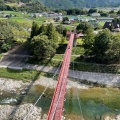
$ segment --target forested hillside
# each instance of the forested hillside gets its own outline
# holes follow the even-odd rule
[[[51,0],[53,1],[49,0],[0,0],[0,2],[5,3],[9,3],[7,2],[14,3],[22,2],[28,5],[29,6],[28,4],[38,1],[37,2],[43,3],[45,5],[44,7],[41,3],[40,8],[41,6],[43,10],[45,6],[49,7],[50,8],[67,9],[74,8],[79,8],[88,7],[86,8],[93,7],[100,7],[111,6],[115,6],[120,5],[120,0]]]
[[[120,0],[53,0],[51,3],[51,0],[38,0],[42,2],[46,5],[46,6],[54,8],[65,8],[63,9],[73,8],[88,7],[96,7],[107,6],[120,4]]]
[[[5,10],[10,11],[21,11],[34,12],[34,13],[37,12],[42,12],[49,11],[49,8],[47,7],[42,3],[38,1],[24,0],[0,0],[0,10],[3,11]]]

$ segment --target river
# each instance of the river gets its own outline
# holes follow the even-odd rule
[[[116,88],[101,88],[97,87],[80,90],[77,89],[73,87],[74,88],[71,88],[67,89],[65,99],[64,106],[64,110],[63,114],[68,120],[68,118],[72,120],[81,120],[82,118],[85,120],[101,120],[106,116],[108,115],[112,117],[120,113],[120,90]],[[34,87],[33,85],[27,94],[24,93],[20,94],[18,94],[5,92],[4,91],[2,95],[0,95],[0,104],[3,105],[7,104],[12,105],[28,103],[30,103],[34,104],[41,94],[44,89],[44,87],[40,85],[34,85]],[[42,114],[47,113],[49,109],[53,93],[54,90],[49,88],[45,93],[41,99],[36,105],[37,106],[42,108]]]

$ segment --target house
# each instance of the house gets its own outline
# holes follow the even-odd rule
[[[31,17],[37,18],[38,17],[42,17],[44,15],[40,13],[33,13],[32,12]]]
[[[59,12],[59,16],[62,16],[64,14],[60,13]]]
[[[50,12],[49,14],[48,12],[48,17],[56,17],[60,15],[58,13]]]
[[[63,17],[61,16],[57,16],[59,17],[54,18],[55,22],[58,22],[63,20]]]
[[[41,13],[44,14],[42,15],[48,17],[48,13],[46,12]]]
[[[88,22],[92,25],[93,25],[94,28],[99,27],[100,27],[99,23],[95,20],[89,20]]]
[[[79,18],[79,21],[84,21],[88,22],[90,20],[87,18]]]
[[[120,28],[116,28],[111,31],[113,32],[120,32]]]
[[[103,27],[103,29],[107,28],[111,30],[113,32],[120,32],[120,22],[106,22]]]
[[[100,13],[92,13],[91,16],[94,17],[100,17],[101,16]]]
[[[96,18],[97,22],[113,22],[111,21],[115,18],[111,18],[107,17],[105,18]]]
[[[79,21],[84,21],[89,22],[90,21],[97,20],[94,18],[79,18]]]
[[[26,11],[24,12],[21,13],[23,14],[28,14]]]
[[[48,17],[55,17],[62,16],[62,13],[60,13],[50,12],[49,14],[48,12]]]
[[[3,14],[3,17],[9,18],[10,17],[15,17],[17,15],[9,14]]]
[[[64,24],[71,24],[71,22],[69,21],[65,21]]]

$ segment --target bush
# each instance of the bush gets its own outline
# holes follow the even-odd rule
[[[5,43],[1,46],[1,50],[4,52],[6,52],[11,48],[11,44],[7,43]]]

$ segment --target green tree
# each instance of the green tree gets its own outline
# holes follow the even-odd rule
[[[89,14],[96,13],[97,11],[98,10],[93,8],[89,10],[88,13]]]
[[[23,26],[22,26],[16,22],[11,21],[7,20],[0,20],[0,50],[5,51],[9,50],[12,46],[13,45],[13,41],[17,41],[18,37],[21,37],[22,35],[22,37],[26,35],[28,36],[30,34],[25,30],[24,30]]]
[[[112,39],[112,35],[110,31],[108,29],[104,29],[104,30],[98,33],[95,37],[95,39],[93,45],[93,53],[95,56],[95,61],[99,63],[108,63],[108,57],[107,59],[106,54],[109,48],[110,48],[110,44]]]
[[[118,10],[117,14],[120,14],[120,10]]]
[[[58,25],[57,24],[56,29],[58,32],[58,33],[63,34],[63,30],[65,29],[64,26],[60,25]]]
[[[91,54],[93,47],[94,40],[95,34],[94,36],[93,30],[92,32],[89,28],[86,32],[86,34],[83,39],[83,46],[85,50],[85,54],[89,55],[90,54]]]
[[[54,24],[49,23],[51,24],[49,24],[46,26],[42,25],[41,27],[40,25],[40,28],[35,30],[33,33],[35,33],[34,37],[32,38],[30,42],[31,44],[31,50],[35,58],[39,59],[37,60],[42,60],[52,57],[55,53],[58,46],[58,44],[62,43],[63,41],[64,43],[64,37],[56,31],[56,28],[52,25]]]
[[[32,25],[30,38],[32,38],[37,35],[38,35],[39,26],[38,25],[36,22],[33,22]]]
[[[46,34],[48,37],[49,40],[50,38],[51,42],[59,44],[60,43],[62,43],[60,42],[64,40],[63,39],[62,35],[61,35],[57,32],[55,27],[54,27],[52,23],[51,23],[47,25],[47,29]]]
[[[38,33],[35,35],[38,35],[42,33],[45,34],[47,31],[47,25],[46,27],[43,23],[43,26],[42,24],[38,30]]]
[[[79,31],[83,33],[84,35],[88,30],[92,31],[93,30],[93,26],[89,23],[87,22],[80,22],[80,24],[76,27],[77,31]]]
[[[91,54],[91,50],[93,47],[94,38],[93,27],[90,23],[86,22],[79,22],[81,23],[77,26],[76,30],[77,28],[77,32],[82,32],[84,34],[83,41],[83,46],[85,50],[85,54]]]
[[[38,13],[43,12],[47,11],[45,12],[50,11],[48,10],[50,9],[45,6],[40,2],[36,1],[33,1],[29,3],[27,1],[25,5],[23,5],[20,7],[19,8],[20,11],[26,11],[30,13],[37,13],[40,12]],[[26,1],[27,0],[25,0],[25,1]]]
[[[63,35],[65,38],[67,30],[64,26],[60,25],[58,25],[57,24],[56,29],[58,33]]]
[[[101,13],[100,15],[103,17],[108,17],[110,15],[107,13]]]
[[[50,40],[51,39],[54,37],[54,36],[56,32],[56,30],[52,23],[51,23],[47,25],[47,29],[46,34]]]
[[[119,61],[120,59],[120,37],[118,36],[112,36],[112,39],[111,37],[112,40],[111,39],[109,46],[110,44],[109,48],[106,53],[106,59],[107,63],[114,63]]]
[[[69,18],[68,17],[64,17],[62,23],[66,22],[64,21],[69,21]]]
[[[56,50],[57,46],[58,48],[57,43],[54,43],[50,41],[46,35],[37,35],[39,36],[34,36],[32,39],[31,46],[32,44],[32,53],[33,53],[35,58],[39,60],[43,60],[47,59],[51,57],[55,54]]]
[[[112,23],[116,22],[120,22],[120,18],[114,18],[112,21]]]
[[[115,12],[116,11],[113,10],[109,11],[109,14],[114,14]]]

